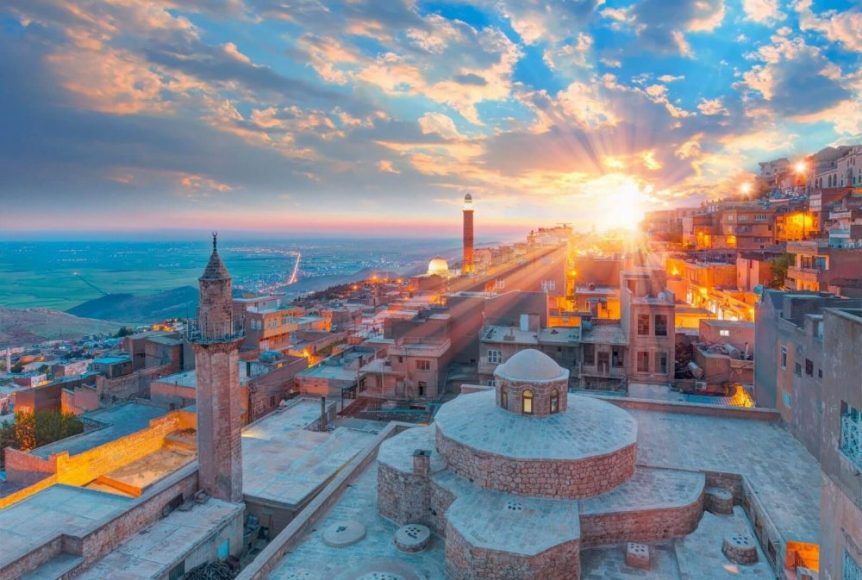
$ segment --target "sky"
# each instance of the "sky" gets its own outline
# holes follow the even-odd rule
[[[290,235],[322,234],[447,236],[458,233],[463,195],[474,196],[478,235],[497,235],[565,221],[579,227],[632,225],[645,210],[695,204],[736,190],[760,161],[815,152],[824,146],[862,142],[862,7],[859,3],[804,0],[625,0],[489,0],[471,3],[401,0],[3,0],[0,13],[0,231],[11,237],[39,232],[161,232],[219,229]]]

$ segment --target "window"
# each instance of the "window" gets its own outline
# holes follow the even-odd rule
[[[426,393],[427,383],[425,382],[419,381],[418,384],[418,396],[420,397],[424,397]]]
[[[505,408],[503,409],[508,409],[508,392],[505,388],[501,388],[500,397],[500,401],[501,407]]]
[[[857,468],[862,469],[862,412],[842,401],[839,449]]]
[[[641,351],[637,353],[637,372],[649,372],[649,353],[645,351]]]
[[[639,314],[637,317],[637,334],[640,336],[645,336],[649,335],[649,314]]]
[[[821,379],[822,379],[823,375],[823,372],[821,368],[818,368],[818,378]]]
[[[842,580],[862,580],[862,567],[850,556],[849,552],[845,549],[843,557],[843,571]]]
[[[797,362],[794,366],[794,374],[801,377],[802,375],[802,368],[801,364]]]
[[[619,368],[623,367],[623,347],[619,346],[612,346],[612,366],[615,368]]]
[[[488,361],[489,363],[496,364],[502,363],[502,355],[501,351],[497,350],[489,350],[487,353]]]
[[[416,362],[416,369],[420,371],[430,371],[431,365],[429,360],[422,359],[418,359]]]
[[[814,366],[812,361],[806,358],[805,361],[805,374],[809,376],[813,376],[814,370]]]
[[[787,366],[787,347],[782,345],[780,350],[781,354],[781,368],[786,370]]]
[[[583,345],[583,364],[587,366],[593,366],[595,363],[595,345],[587,343]]]
[[[523,391],[522,396],[522,414],[529,415],[533,414],[533,392],[528,389]]]
[[[722,337],[729,337],[730,335],[730,331],[727,329],[723,329],[719,330],[719,335]]]
[[[654,321],[655,327],[655,336],[667,336],[668,332],[668,316],[663,314],[657,314]]]
[[[667,353],[662,351],[656,353],[656,372],[664,374],[668,372],[668,360]]]
[[[609,369],[609,361],[610,359],[608,351],[602,351],[598,353],[598,371],[601,373],[607,373]]]
[[[557,413],[559,410],[559,390],[555,389],[551,391],[550,400],[550,413]]]

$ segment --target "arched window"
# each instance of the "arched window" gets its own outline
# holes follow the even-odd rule
[[[526,415],[533,414],[533,392],[528,389],[523,391],[522,396],[522,413]]]
[[[557,413],[559,410],[559,393],[557,389],[553,389],[550,396],[550,414]]]
[[[503,408],[508,410],[508,392],[505,387],[501,387],[500,398],[500,404]]]

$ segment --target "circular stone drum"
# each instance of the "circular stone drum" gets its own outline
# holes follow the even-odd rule
[[[431,538],[430,529],[426,526],[419,524],[407,524],[396,531],[394,539],[396,546],[399,550],[411,553],[418,552],[426,548]]]
[[[722,551],[727,558],[731,561],[738,564],[755,564],[758,560],[758,556],[756,544],[753,538],[749,535],[745,533],[735,533],[723,539]]]
[[[366,533],[366,529],[364,525],[358,522],[352,521],[337,522],[326,528],[323,532],[323,542],[330,547],[342,547],[351,545],[357,543],[365,537]]]

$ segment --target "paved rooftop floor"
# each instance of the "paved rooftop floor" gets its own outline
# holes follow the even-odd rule
[[[451,439],[474,449],[507,457],[522,459],[548,459],[577,460],[597,455],[603,455],[631,445],[637,437],[637,425],[630,415],[615,405],[594,398],[569,394],[567,411],[547,416],[524,416],[507,411],[497,406],[495,401],[496,391],[488,390],[464,395],[441,407],[434,419],[438,429]]]
[[[398,526],[377,514],[377,463],[373,462],[344,492],[339,500],[302,540],[300,544],[285,557],[269,578],[278,579],[303,578],[309,580],[329,580],[348,570],[361,567],[369,562],[383,558],[394,560],[403,563],[428,579],[445,579],[444,566],[445,559],[443,541],[433,536],[431,544],[425,551],[413,554],[403,553],[394,546],[393,538]],[[353,545],[337,548],[330,547],[323,543],[322,533],[328,526],[348,520],[355,520],[366,526],[367,534],[364,539]]]
[[[306,430],[306,426],[320,417],[320,405],[318,401],[303,400],[293,406],[274,412],[244,429],[242,435],[243,483],[244,495],[296,506],[316,489],[327,481],[375,438],[373,433],[340,427],[331,432],[314,432]]]
[[[742,474],[748,479],[766,510],[786,540],[819,543],[820,533],[820,467],[813,457],[791,434],[778,424],[762,421],[637,410],[627,410],[638,421],[638,464],[660,467],[725,472]]]
[[[127,509],[132,501],[123,497],[80,488],[62,485],[53,486],[9,507],[0,511],[0,568],[25,555],[37,547],[62,534],[79,535],[99,527],[105,520]]]
[[[203,505],[194,504],[190,511],[175,510],[169,515],[137,533],[76,578],[87,580],[101,580],[107,578],[133,580],[163,577],[175,563],[208,538],[212,536],[232,519],[241,516],[243,506],[211,498]]]
[[[196,459],[195,451],[167,447],[163,447],[158,450],[105,475],[106,477],[138,488],[142,490]],[[117,489],[94,481],[85,487],[117,494]]]

